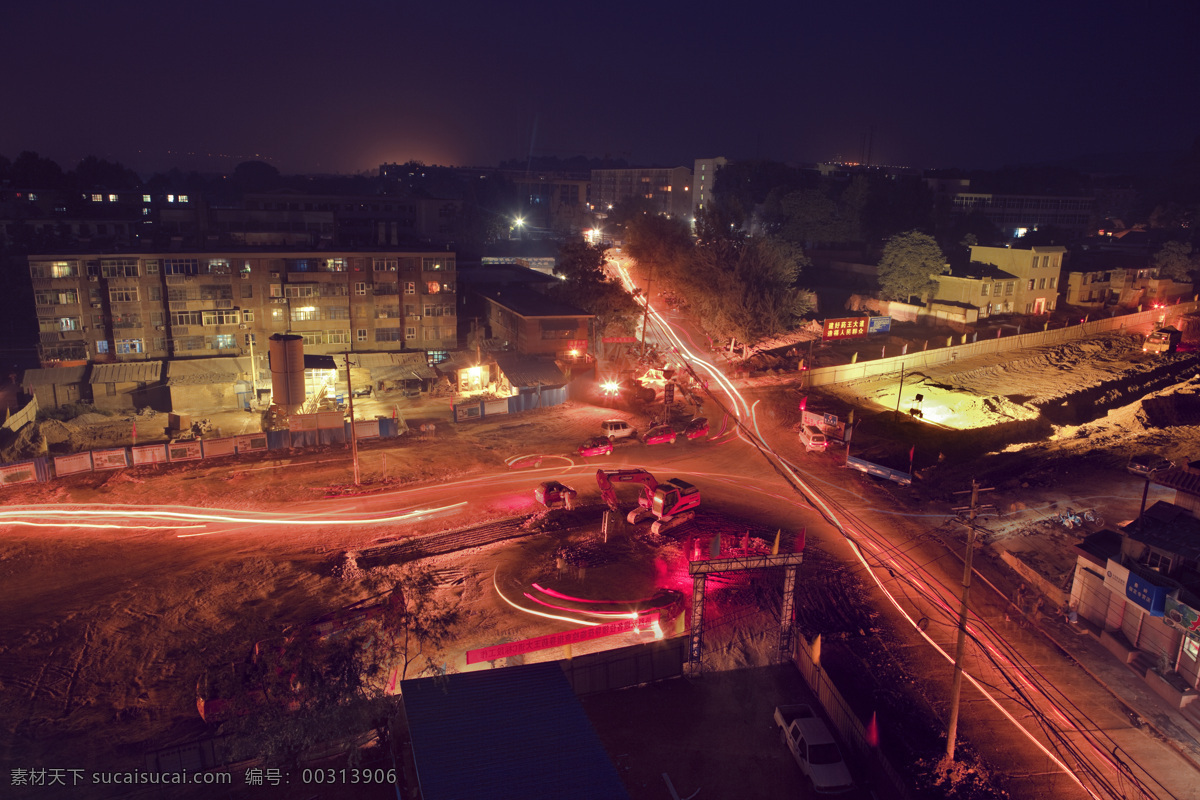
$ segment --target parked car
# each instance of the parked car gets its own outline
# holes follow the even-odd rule
[[[690,421],[685,429],[684,434],[688,439],[694,439],[706,437],[709,432],[709,421],[705,418],[696,418]]]
[[[797,763],[817,793],[826,794],[846,792],[853,788],[853,779],[834,738],[823,720],[806,704],[777,706],[774,715],[775,721],[780,730],[781,741],[792,753]]]
[[[643,443],[647,445],[666,443],[671,444],[675,443],[678,433],[669,425],[659,425],[646,432],[642,439]]]
[[[1157,454],[1143,453],[1132,456],[1127,465],[1127,470],[1135,475],[1146,476],[1151,475],[1161,471],[1165,471],[1173,466],[1173,462]]]
[[[581,457],[612,455],[614,449],[612,441],[608,438],[603,436],[592,437],[577,447],[577,454]]]
[[[611,441],[618,439],[632,438],[636,438],[637,434],[637,429],[624,420],[618,419],[611,419],[601,422],[601,428],[602,434]]]
[[[577,493],[575,489],[557,481],[547,481],[540,484],[535,490],[535,500],[549,509],[560,508],[572,509]]]

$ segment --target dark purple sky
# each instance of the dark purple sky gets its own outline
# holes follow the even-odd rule
[[[144,174],[173,166],[219,171],[257,157],[288,173],[369,171],[386,161],[487,165],[529,154],[624,157],[632,162],[690,166],[695,157],[859,160],[872,127],[872,162],[916,166],[987,167],[1104,152],[1184,150],[1200,132],[1200,3],[1190,0],[1116,6],[1067,0],[998,3],[766,2],[481,2],[381,0],[174,3],[44,1],[6,4],[0,19],[0,153],[10,158],[31,149],[69,169],[88,154],[120,161]]]

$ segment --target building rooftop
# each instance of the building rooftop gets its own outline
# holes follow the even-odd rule
[[[486,296],[488,300],[496,303],[524,317],[592,317],[593,315],[572,305],[554,299],[523,286],[503,286],[487,290]]]
[[[531,798],[572,798],[578,800],[628,800],[628,793],[560,666],[554,662],[476,671],[402,681],[402,692],[421,795],[426,800],[445,800],[483,796],[495,800],[527,800]]]

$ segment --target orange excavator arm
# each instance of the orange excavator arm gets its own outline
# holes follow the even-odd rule
[[[612,511],[620,511],[612,483],[637,483],[642,489],[644,494],[643,507],[649,508],[658,483],[652,475],[644,470],[636,469],[604,470],[597,470],[596,477],[602,498]]]

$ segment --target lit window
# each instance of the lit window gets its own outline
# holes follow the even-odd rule
[[[179,195],[178,198],[178,202],[183,203],[187,203],[188,201],[188,196],[186,195]]]
[[[356,282],[355,287],[355,294],[360,296],[366,294],[366,282]]]
[[[103,202],[103,195],[99,194],[91,194],[91,202]]]
[[[171,203],[175,202],[175,195],[171,194],[167,194],[167,200],[170,204]]]
[[[145,203],[150,203],[151,201],[151,196],[145,193],[142,197],[142,201]]]

